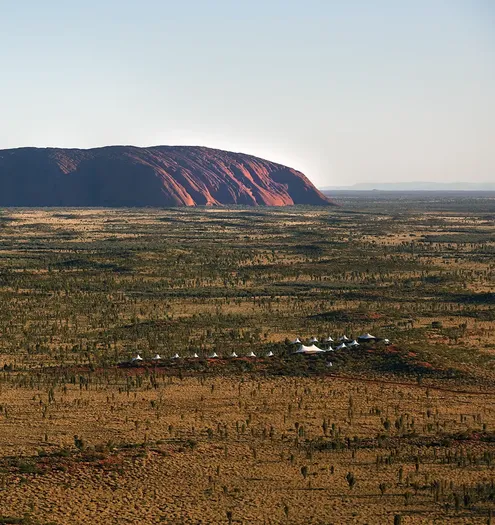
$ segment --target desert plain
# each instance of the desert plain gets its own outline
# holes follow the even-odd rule
[[[383,195],[342,195],[340,208],[62,209],[3,209],[0,215],[0,523],[40,524],[279,524],[485,524],[493,522],[495,439],[495,198],[489,194],[424,197],[410,196],[399,201]],[[368,331],[382,341],[313,356],[294,355],[293,339],[356,337]],[[145,361],[128,363],[139,353]]]

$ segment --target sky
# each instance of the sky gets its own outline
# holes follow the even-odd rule
[[[0,149],[29,146],[85,148],[116,144],[147,146],[162,144],[201,145],[253,154],[301,170],[319,187],[383,181],[495,182],[495,0],[155,0],[0,0]]]

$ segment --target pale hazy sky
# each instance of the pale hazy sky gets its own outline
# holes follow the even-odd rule
[[[318,185],[343,185],[367,181],[495,181],[495,0],[0,0],[0,148],[26,146],[92,147],[113,144],[155,145],[160,144],[204,145],[254,154],[301,169]]]

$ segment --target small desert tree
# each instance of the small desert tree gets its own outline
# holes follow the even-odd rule
[[[346,476],[346,479],[349,486],[349,488],[351,491],[356,483],[356,479],[353,473],[349,472],[348,472]]]

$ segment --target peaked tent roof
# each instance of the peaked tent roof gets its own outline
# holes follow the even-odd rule
[[[319,348],[315,345],[307,346],[301,344],[295,352],[296,353],[314,354],[317,353],[323,353],[326,351]]]
[[[217,356],[216,352],[213,352],[212,354],[207,357],[210,358],[218,358],[218,354]]]
[[[296,340],[291,341],[291,344],[300,344],[301,342],[299,338],[294,339]]]
[[[151,359],[154,360],[161,360],[161,356],[158,354],[157,354]]]
[[[358,337],[359,340],[375,340],[376,338],[376,337],[368,333],[367,333]]]
[[[252,350],[247,356],[248,357],[256,357],[256,356]]]
[[[338,346],[337,346],[336,350],[339,350],[344,349],[349,347],[343,342]]]
[[[266,357],[273,357],[274,355],[275,354],[271,351],[269,351],[266,355]]]

